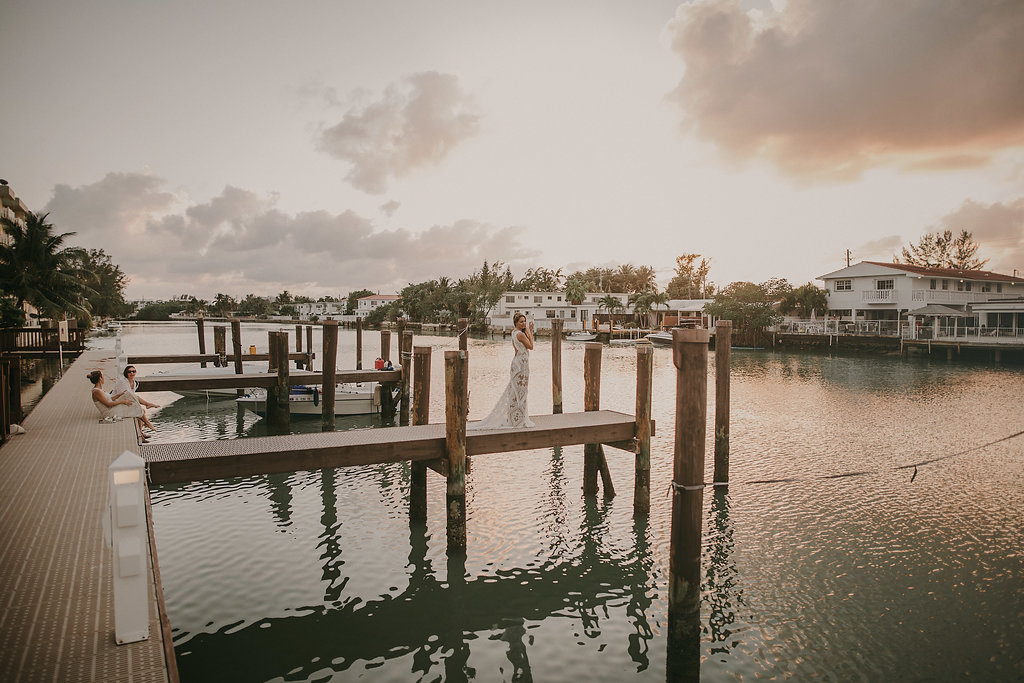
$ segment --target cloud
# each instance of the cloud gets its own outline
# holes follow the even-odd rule
[[[744,12],[731,0],[698,0],[680,7],[668,28],[672,49],[685,61],[685,74],[669,98],[684,110],[683,127],[715,143],[729,158],[739,161],[763,156],[791,175],[804,179],[853,179],[868,168],[881,165],[914,168],[976,167],[1004,148],[1024,144],[1024,4],[1016,0],[930,0],[843,2],[789,0],[779,13]]]
[[[947,229],[958,235],[961,229],[971,232],[975,241],[980,245],[978,257],[989,260],[985,268],[992,271],[1012,275],[1014,268],[1024,274],[1024,197],[1020,197],[1008,203],[999,203],[984,205],[968,199],[958,208],[942,217],[934,230]]]
[[[905,243],[899,235],[890,235],[867,242],[854,249],[851,254],[851,263],[855,261],[869,260],[876,261],[891,261],[893,256],[899,252]]]
[[[310,296],[341,295],[360,288],[396,292],[409,283],[445,276],[456,278],[467,276],[485,261],[500,260],[524,269],[539,253],[519,244],[520,228],[495,226],[466,219],[447,225],[435,225],[421,229],[378,230],[373,221],[354,212],[307,211],[291,215],[276,209],[277,196],[260,196],[244,189],[230,186],[208,201],[191,203],[161,190],[163,181],[150,175],[111,173],[100,182],[75,188],[59,185],[47,208],[58,231],[77,230],[76,244],[105,250],[131,279],[129,296],[167,297],[184,292],[209,299],[219,292],[241,297],[248,293],[273,294],[285,289]]]
[[[479,132],[479,118],[472,98],[462,91],[455,76],[433,72],[423,72],[411,76],[402,84],[389,86],[380,99],[366,106],[349,109],[340,122],[320,133],[319,148],[333,157],[352,163],[352,168],[346,178],[354,187],[373,194],[385,193],[390,179],[404,176],[419,168],[440,163],[459,143]]]

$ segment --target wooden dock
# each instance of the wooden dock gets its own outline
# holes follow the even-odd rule
[[[445,423],[422,425],[213,441],[142,445],[140,454],[146,462],[149,481],[154,484],[184,482],[208,479],[408,461],[425,461],[442,474],[446,470]],[[473,432],[471,422],[467,432],[466,451],[469,456],[589,443],[603,443],[633,452],[636,420],[633,416],[611,411],[588,412],[533,416],[534,427]]]
[[[109,464],[124,451],[139,452],[134,420],[102,424],[89,395],[88,371],[99,368],[110,377],[116,377],[116,361],[110,352],[85,351],[48,392],[23,423],[28,433],[14,437],[0,449],[0,597],[3,605],[0,617],[0,681],[173,682],[177,679],[169,626],[164,609],[152,535],[149,540],[150,639],[126,645],[115,645],[112,585],[112,552],[103,539],[103,521],[107,511]]]

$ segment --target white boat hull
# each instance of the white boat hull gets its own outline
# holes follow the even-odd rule
[[[597,333],[587,333],[577,332],[569,334],[566,338],[567,341],[581,341],[579,342],[593,341],[597,339]]]
[[[381,385],[375,381],[356,384],[341,384],[336,387],[334,415],[356,415],[377,413],[381,411]],[[295,415],[322,416],[322,396],[319,392],[319,388],[303,387],[294,387],[289,399],[290,414]],[[252,389],[244,396],[236,398],[236,403],[261,416],[266,416],[266,391],[261,389]]]

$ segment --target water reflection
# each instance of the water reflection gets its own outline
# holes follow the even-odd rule
[[[433,565],[432,545],[444,543],[444,537],[433,538],[425,524],[409,523],[406,586],[381,596],[347,594],[348,580],[343,571],[347,551],[341,536],[343,525],[339,512],[338,471],[314,472],[321,506],[317,547],[323,603],[303,606],[282,617],[267,617],[248,624],[231,623],[212,633],[192,634],[179,653],[183,681],[210,671],[208,657],[232,662],[229,672],[217,665],[219,680],[304,680],[346,670],[359,663],[371,670],[387,661],[408,657],[414,673],[426,680],[441,674],[447,681],[474,680],[478,676],[472,663],[477,642],[503,642],[505,663],[499,667],[505,680],[533,681],[530,654],[534,628],[552,618],[568,618],[576,623],[579,641],[608,642],[602,623],[623,608],[632,627],[621,643],[639,673],[650,667],[650,642],[654,637],[650,612],[657,587],[648,524],[641,519],[632,526],[632,548],[616,548],[607,536],[611,506],[604,500],[592,499],[582,502],[584,510],[571,534],[564,528],[550,550],[552,554],[538,561],[475,577],[467,571],[465,556],[446,556],[440,571]],[[290,522],[293,491],[287,477],[252,477],[263,498],[270,499],[278,526]],[[401,476],[391,471],[386,487],[395,488]]]

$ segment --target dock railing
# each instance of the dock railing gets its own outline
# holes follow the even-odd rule
[[[73,353],[83,351],[86,330],[75,328],[68,330],[70,340],[61,344],[58,329],[29,327],[27,328],[0,328],[0,352],[9,353],[58,352],[62,345],[64,351]]]

